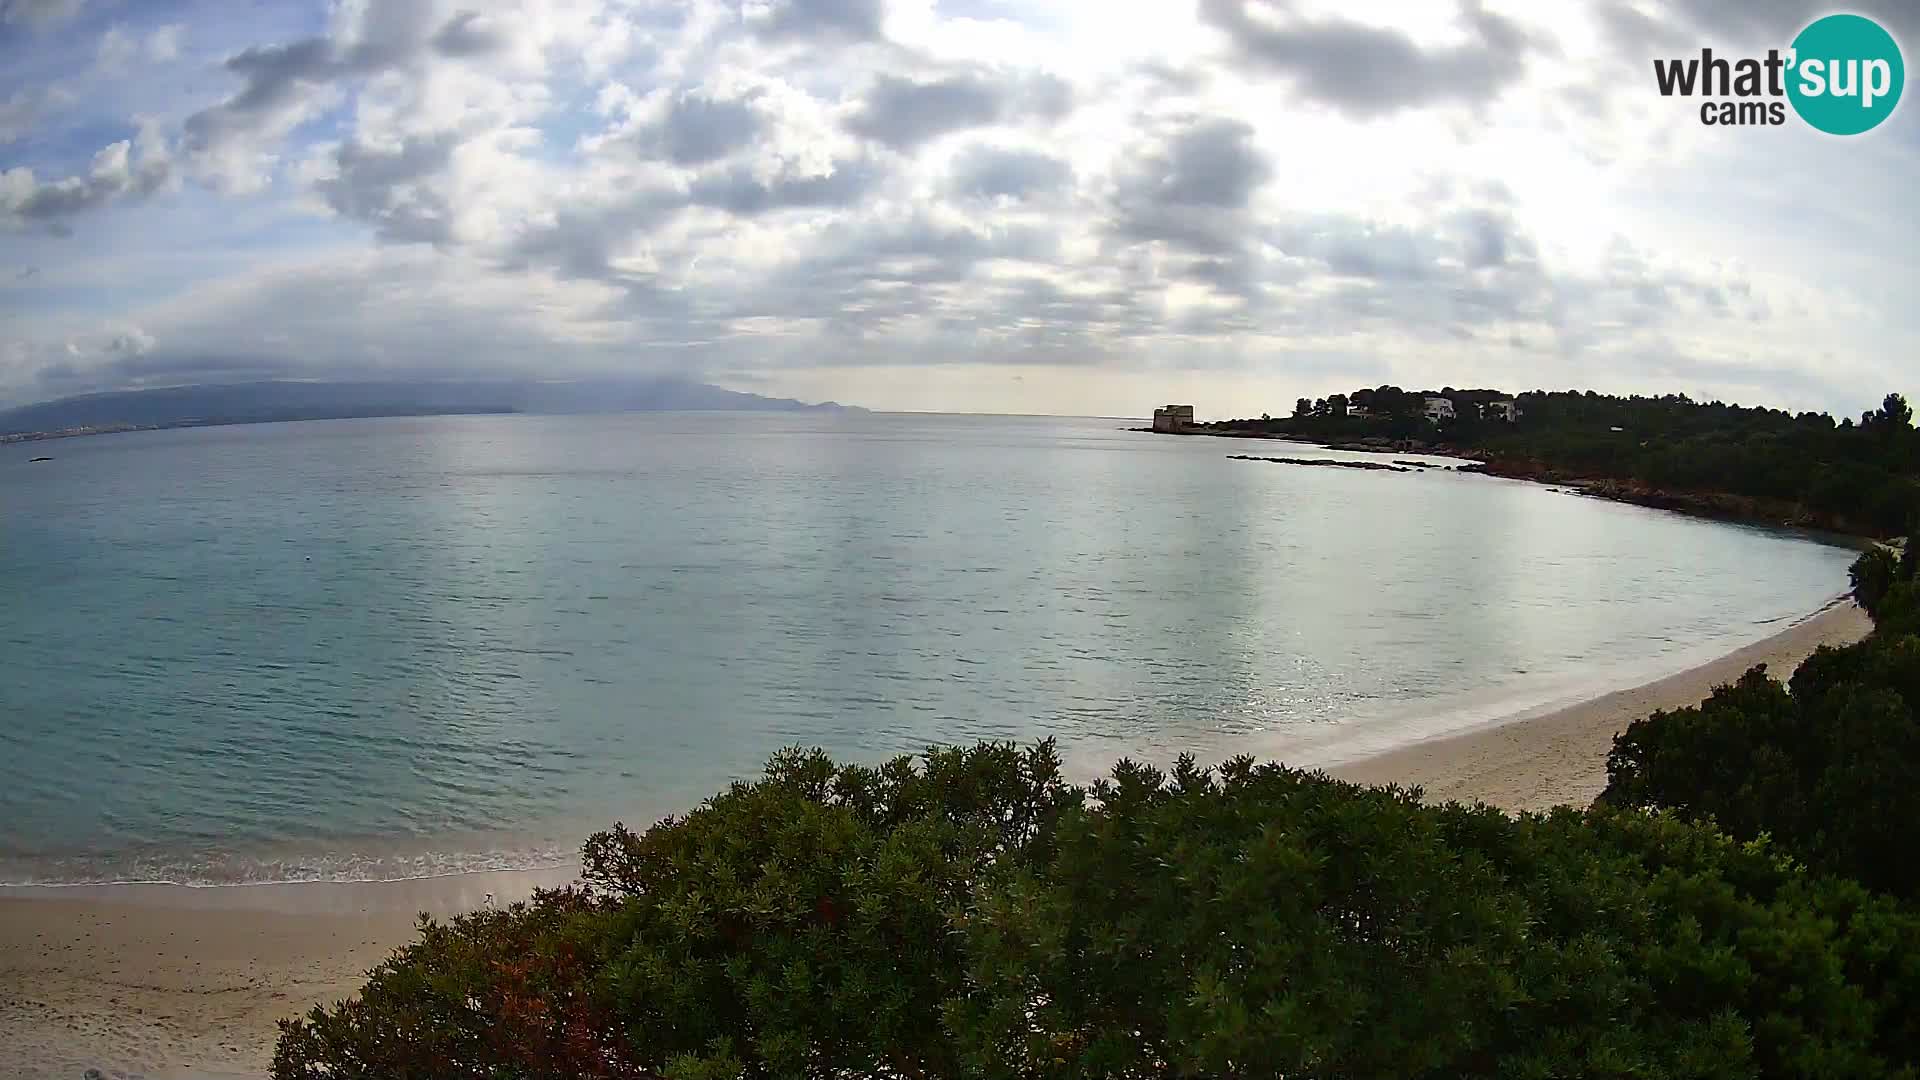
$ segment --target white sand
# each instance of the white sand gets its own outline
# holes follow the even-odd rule
[[[205,1078],[265,1075],[279,1021],[352,994],[370,968],[410,938],[416,911],[445,915],[478,907],[490,891],[499,904],[524,897],[537,885],[559,885],[571,875],[564,871],[465,875],[403,882],[229,887],[135,886],[0,890],[0,1078],[77,1080],[91,1067],[108,1077]],[[1871,629],[1864,614],[1851,603],[1836,606],[1764,641],[1687,672],[1530,719],[1434,740],[1339,766],[1331,771],[1350,780],[1423,786],[1429,800],[1477,800],[1519,811],[1589,801],[1605,786],[1604,759],[1614,733],[1656,709],[1694,704],[1759,662],[1782,678],[1819,645],[1856,641]]]

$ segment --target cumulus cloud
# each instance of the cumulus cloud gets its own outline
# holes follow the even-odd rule
[[[747,168],[735,168],[701,177],[691,186],[690,197],[692,204],[719,209],[741,216],[753,216],[788,208],[853,206],[879,183],[885,171],[870,159],[850,158],[834,161],[822,172],[789,172],[767,178]]]
[[[1068,188],[1074,180],[1074,172],[1070,162],[1037,150],[976,145],[963,152],[955,162],[950,182],[955,193],[963,197],[994,199],[1001,198],[1020,200],[1051,194]]]
[[[268,170],[278,157],[269,148],[319,107],[318,92],[345,69],[330,40],[317,37],[291,43],[251,47],[227,59],[224,69],[242,78],[244,88],[223,103],[191,115],[184,124],[185,148],[204,177],[224,188],[242,193],[264,187]]]
[[[442,55],[461,58],[482,56],[502,50],[508,44],[504,33],[483,14],[471,11],[462,11],[453,16],[432,38],[432,46]]]
[[[884,0],[752,0],[746,6],[746,22],[760,35],[773,40],[841,40],[866,41],[881,37],[885,14]]]
[[[350,139],[334,153],[335,172],[315,183],[315,189],[337,213],[372,224],[383,241],[446,244],[453,240],[452,208],[444,194],[431,181],[446,169],[458,144],[455,135],[445,134],[404,138],[394,145],[377,146]]]
[[[876,79],[848,123],[849,131],[896,149],[909,149],[946,134],[1024,117],[1055,119],[1071,109],[1071,91],[1064,82],[1043,74],[1014,79],[971,70],[928,80],[885,74]]]
[[[102,36],[96,51],[96,62],[103,68],[116,73],[121,72],[138,54],[139,46],[131,34],[120,25],[109,28]]]
[[[179,56],[185,29],[184,25],[175,23],[161,26],[153,30],[146,39],[145,48],[147,57],[153,61],[163,63],[175,60]]]
[[[656,154],[678,165],[704,165],[749,146],[765,130],[766,120],[753,103],[759,92],[751,91],[740,97],[730,98],[699,90],[687,90],[673,96],[658,124],[647,128],[638,141],[642,152]]]
[[[1423,47],[1401,30],[1335,18],[1316,19],[1268,9],[1284,5],[1261,4],[1259,0],[1200,0],[1201,16],[1228,36],[1241,62],[1288,76],[1310,98],[1361,118],[1440,103],[1482,104],[1521,79],[1529,55],[1539,43],[1515,20],[1486,10],[1478,0],[1460,0],[1458,17],[1466,38],[1461,44]]]
[[[0,215],[62,281],[98,279],[96,316],[30,311],[8,371],[63,363],[66,382],[208,377],[302,364],[317,372],[415,372],[431,364],[578,369],[651,362],[803,378],[812,369],[1047,364],[1075,370],[1233,369],[1312,393],[1428,370],[1489,383],[1611,364],[1660,379],[1732,382],[1731,356],[1785,388],[1819,341],[1831,352],[1920,344],[1920,328],[1883,294],[1911,265],[1893,181],[1917,166],[1910,127],[1818,155],[1820,176],[1773,149],[1778,131],[1713,141],[1657,115],[1647,87],[1611,75],[1643,63],[1622,41],[1700,41],[1710,3],[1587,0],[1566,12],[1495,0],[1451,0],[1393,24],[1329,0],[1197,0],[1199,16],[1069,1],[1038,16],[999,3],[834,0],[665,5],[644,0],[350,0],[256,33],[155,25],[130,7],[71,27],[75,57],[120,61],[131,77],[192,41],[237,40],[212,85],[153,103],[166,128],[77,165],[124,116],[92,115],[30,145],[35,156],[0,176]],[[178,174],[211,190],[145,204],[156,240],[85,269],[67,263],[45,231],[173,184]],[[52,130],[40,91],[0,86],[0,142]],[[1801,225],[1780,212],[1781,195],[1843,183],[1860,204]],[[1728,17],[1729,34],[1783,35],[1805,4],[1765,0]],[[1608,78],[1542,62],[1581,34],[1599,35]],[[1766,185],[1725,182],[1682,212],[1675,176],[1766,177]],[[279,229],[327,255],[286,264],[255,237]],[[139,294],[179,296],[126,312],[108,282],[148,272]],[[164,287],[157,268],[185,251],[208,266]],[[230,231],[205,205],[249,194]],[[192,201],[202,214],[167,232],[175,204]],[[1810,250],[1827,254],[1820,275],[1794,269]]]
[[[1254,128],[1243,120],[1182,115],[1130,155],[1131,160],[1117,176],[1109,228],[1113,240],[1122,246],[1146,245],[1173,261],[1155,267],[1151,276],[1172,276],[1245,298],[1259,290],[1260,266],[1251,206],[1257,191],[1273,175],[1269,161],[1253,144]]]
[[[118,200],[143,197],[163,187],[170,174],[170,160],[156,151],[144,152],[140,160],[133,159],[133,143],[123,139],[97,151],[86,174],[40,182],[29,167],[17,167],[0,174],[0,221],[30,224],[57,224],[61,219],[105,206]]]
[[[290,42],[249,47],[227,58],[224,69],[242,80],[241,89],[221,103],[190,115],[183,124],[186,150],[203,176],[220,187],[239,192],[255,192],[265,185],[278,158],[273,146],[332,102],[340,84],[398,70],[420,59],[430,50],[462,58],[484,55],[504,47],[505,41],[482,16],[462,11],[436,24],[431,5],[388,1],[364,6],[357,21],[336,34],[313,36]]]

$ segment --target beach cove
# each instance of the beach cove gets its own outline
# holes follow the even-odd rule
[[[1056,738],[1084,777],[1123,756],[1161,762],[1190,749],[1206,764],[1240,752],[1515,810],[1592,800],[1612,734],[1653,709],[1690,705],[1760,661],[1782,677],[1811,649],[1862,637],[1867,620],[1838,594],[1852,552],[1791,535],[1560,495],[1536,484],[1452,472],[1248,467],[1194,441],[1143,439],[1094,420],[838,417],[668,420],[451,417],[143,433],[70,443],[64,483],[17,490],[40,510],[15,573],[58,618],[14,625],[8,639],[70,678],[14,688],[42,717],[81,716],[46,732],[61,757],[7,762],[11,819],[47,823],[36,848],[0,852],[0,1037],[28,1076],[261,1076],[280,1021],[350,995],[425,913],[442,918],[567,882],[582,837],[620,818],[639,825],[690,806],[795,742],[870,760],[939,743]],[[140,582],[132,610],[186,611],[200,635],[180,638],[169,621],[128,621],[128,646],[89,642],[85,613],[127,603],[84,577],[32,576],[63,558],[138,559],[151,548],[167,565],[126,562],[103,583]],[[681,508],[672,519],[634,516],[610,492]],[[122,716],[144,716],[162,741],[129,742]],[[441,510],[422,518],[406,493],[432,487]],[[223,673],[183,687],[159,676],[190,668]],[[698,501],[715,483],[742,493],[732,504]],[[187,500],[142,501],[141,490],[198,492]],[[167,478],[189,472],[218,479],[185,489]]]
[[[120,885],[0,889],[0,1045],[11,1047],[23,1080],[67,1080],[93,1068],[151,1079],[264,1076],[279,1022],[354,994],[368,969],[411,939],[418,912],[440,917],[523,898],[536,888],[563,885],[572,875],[562,870],[473,873],[402,881],[305,883],[197,888],[168,885]],[[1420,743],[1332,767],[1332,775],[1352,782],[1423,787],[1428,801],[1480,801],[1518,812],[1587,804],[1605,783],[1605,754],[1613,734],[1654,710],[1690,706],[1759,663],[1781,679],[1817,647],[1859,641],[1872,627],[1857,605],[1842,601],[1765,639],[1688,671],[1550,712]]]

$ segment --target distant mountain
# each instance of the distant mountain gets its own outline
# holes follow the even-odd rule
[[[562,381],[513,380],[308,382],[274,381],[189,386],[87,394],[0,411],[0,435],[79,429],[169,427],[376,416],[493,413],[594,413],[644,411],[755,411],[858,410],[831,402],[814,404],[735,391],[670,376]]]

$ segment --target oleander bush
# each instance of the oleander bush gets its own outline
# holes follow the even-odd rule
[[[583,883],[510,908],[424,923],[418,940],[378,967],[357,997],[283,1026],[274,1078],[793,1077],[1914,1077],[1920,1033],[1920,919],[1854,882],[1808,874],[1767,839],[1741,841],[1677,815],[1607,807],[1512,818],[1485,807],[1424,806],[1413,791],[1361,787],[1240,757],[1206,771],[1185,759],[1169,774],[1125,761],[1086,789],[1065,783],[1051,744],[1024,750],[990,743],[867,768],[834,764],[818,752],[782,752],[754,784],[737,784],[691,813],[637,834],[618,827],[587,842]]]

